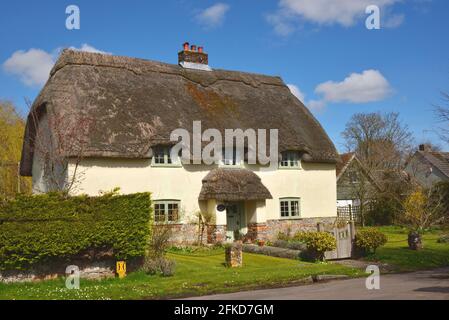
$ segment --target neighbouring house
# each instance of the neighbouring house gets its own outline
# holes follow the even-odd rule
[[[335,147],[322,127],[311,113],[290,91],[284,82],[278,77],[241,72],[213,69],[208,65],[208,56],[202,48],[190,47],[185,43],[184,50],[178,53],[179,65],[119,56],[64,50],[52,70],[48,81],[34,102],[28,117],[21,164],[21,175],[32,176],[34,193],[50,191],[48,175],[51,170],[61,170],[49,164],[47,158],[36,152],[36,137],[45,136],[55,139],[68,123],[75,123],[81,116],[93,120],[95,125],[88,130],[72,130],[69,139],[86,142],[82,149],[82,158],[66,143],[58,144],[68,164],[63,180],[79,174],[76,190],[71,193],[93,195],[119,187],[122,193],[151,191],[154,202],[154,218],[156,222],[172,224],[175,229],[174,241],[191,242],[196,240],[198,227],[196,223],[198,212],[211,214],[213,218],[207,229],[207,239],[211,242],[219,242],[233,239],[237,232],[245,234],[248,239],[273,239],[280,232],[316,228],[317,223],[334,223],[337,214],[336,165],[338,157]],[[280,161],[275,170],[268,170],[261,164],[248,164],[244,155],[234,153],[230,159],[223,158],[219,164],[185,164],[169,155],[174,143],[170,139],[170,134],[174,129],[183,128],[192,134],[193,121],[201,121],[202,129],[214,128],[223,133],[225,129],[278,129],[278,145]]]
[[[373,177],[366,169],[354,152],[349,153],[340,154],[340,160],[337,164],[336,168],[337,190],[337,207],[338,215],[352,220],[358,220],[360,215],[360,206],[368,204],[371,201],[374,194],[380,191],[380,186]]]
[[[423,187],[427,188],[438,182],[449,182],[449,152],[434,151],[428,144],[422,144],[407,162],[404,170],[413,180]]]

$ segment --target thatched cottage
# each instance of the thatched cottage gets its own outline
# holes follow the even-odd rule
[[[67,179],[74,177],[76,167],[77,185],[71,192],[93,195],[119,187],[122,193],[152,192],[155,220],[160,223],[171,223],[179,232],[174,233],[177,241],[195,241],[198,226],[194,224],[199,211],[212,217],[212,225],[207,228],[208,241],[232,240],[237,231],[252,239],[266,239],[275,237],[279,231],[315,228],[318,222],[333,222],[336,216],[336,163],[338,155],[333,144],[319,123],[305,106],[291,92],[279,77],[209,68],[207,54],[200,48],[186,46],[180,53],[178,65],[139,59],[67,50],[63,51],[51,72],[48,81],[34,102],[28,119],[21,163],[21,175],[32,176],[34,192],[45,192],[51,189],[49,176],[52,170],[57,170]],[[192,121],[201,121],[203,128],[228,129],[278,129],[280,162],[276,170],[264,170],[262,165],[248,164],[244,156],[217,164],[184,164],[170,157],[170,132],[180,127],[192,132]],[[44,146],[57,146],[56,153],[64,158],[67,170],[59,163],[51,163],[47,153],[38,152],[38,136],[48,136]],[[94,120],[94,125],[85,130],[86,123],[79,119]],[[64,141],[54,144],[58,137]]]

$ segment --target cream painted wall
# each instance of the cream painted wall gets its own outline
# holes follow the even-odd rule
[[[204,165],[187,165],[183,167],[152,167],[149,159],[142,160],[120,159],[86,159],[80,164],[79,171],[80,182],[76,193],[81,194],[98,195],[100,191],[108,191],[120,186],[122,193],[130,193],[150,191],[154,200],[181,200],[182,220],[188,222],[194,219],[194,213],[200,210],[200,205],[198,198],[202,184],[202,180],[213,167]],[[335,164],[302,163],[302,169],[281,169],[273,171],[261,171],[258,166],[246,167],[259,175],[263,183],[271,193],[274,199],[267,199],[265,207],[262,201],[246,204],[248,221],[255,222],[263,222],[267,219],[280,219],[279,197],[300,197],[301,218],[318,217],[331,217],[336,216],[336,185]],[[201,209],[211,210],[217,206],[214,200],[201,204]],[[226,221],[225,213],[217,211],[217,225]]]

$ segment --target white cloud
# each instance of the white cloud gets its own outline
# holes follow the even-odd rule
[[[196,20],[202,25],[208,28],[213,28],[221,25],[224,21],[226,14],[230,8],[230,6],[226,4],[222,3],[218,3],[207,8],[202,11],[196,16]]]
[[[302,102],[304,102],[305,98],[305,96],[301,90],[296,85],[292,84],[287,84],[288,87],[293,95],[294,95]]]
[[[29,86],[40,86],[44,85],[54,64],[54,57],[49,53],[43,50],[34,48],[27,51],[20,50],[13,53],[11,57],[6,60],[3,65],[5,71],[19,77],[22,82]]]
[[[40,87],[45,84],[49,76],[49,74],[61,50],[57,49],[50,53],[40,49],[33,48],[26,51],[22,50],[19,50],[13,53],[11,57],[6,60],[3,64],[3,68],[6,72],[16,76],[27,86],[36,87]],[[106,53],[87,44],[83,44],[79,49],[71,47],[71,49],[89,52]]]
[[[84,43],[85,44],[82,44],[80,48],[72,47],[69,48],[73,50],[88,52],[93,53],[108,54],[112,54],[109,52],[102,51],[88,44]]]
[[[387,97],[392,91],[389,83],[385,77],[377,70],[367,70],[360,73],[353,73],[340,82],[328,81],[320,84],[316,87],[315,92],[324,96],[323,97],[324,101],[329,102],[336,102],[365,103],[379,101]]]
[[[326,106],[326,102],[323,100],[312,100],[308,101],[307,105],[311,111],[312,110],[318,112],[323,110]]]
[[[326,105],[325,101],[321,100],[314,100],[306,101],[305,96],[305,94],[301,91],[299,87],[293,84],[287,84],[288,87],[293,95],[295,95],[303,104],[307,106],[310,110],[318,112],[323,110]]]
[[[381,26],[383,26],[387,28],[396,28],[401,25],[402,25],[405,19],[405,17],[403,14],[399,14],[397,15],[393,15],[389,17],[384,21],[386,22],[381,23]]]
[[[294,23],[299,21],[314,23],[320,25],[331,25],[338,24],[347,27],[353,26],[360,18],[367,17],[365,10],[368,5],[378,5],[381,9],[381,19],[387,21],[390,27],[398,27],[403,21],[403,15],[396,15],[388,19],[386,17],[386,9],[403,0],[306,0],[279,0],[279,10],[273,14],[267,16],[267,21],[274,26],[275,32],[281,35],[287,35],[294,31]]]

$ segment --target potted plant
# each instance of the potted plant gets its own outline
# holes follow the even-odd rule
[[[259,239],[257,240],[256,240],[258,245],[261,247],[265,246],[266,242],[265,240]]]

